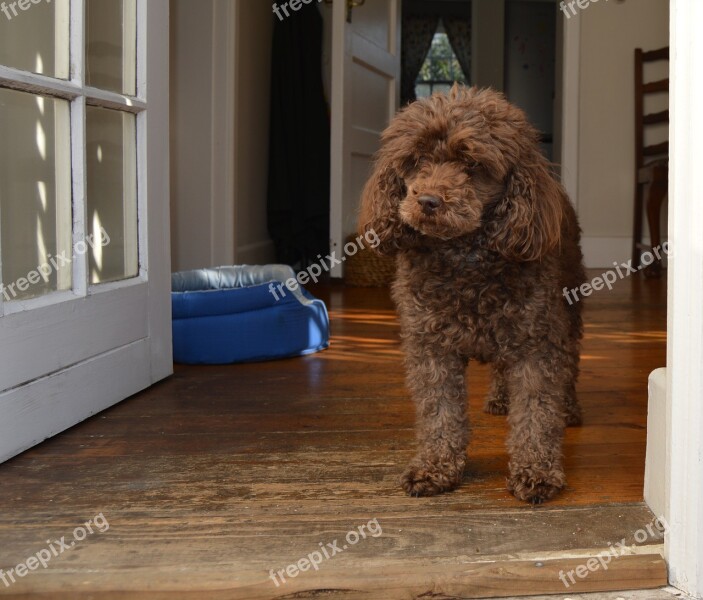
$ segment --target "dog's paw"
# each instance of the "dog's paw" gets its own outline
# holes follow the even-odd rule
[[[401,484],[404,490],[411,496],[431,496],[452,490],[460,484],[466,460],[465,456],[455,457],[445,457],[435,460],[424,458],[416,458],[407,468],[401,479]]]
[[[507,489],[518,499],[535,505],[540,504],[553,498],[566,486],[566,479],[563,471],[559,468],[553,468],[550,470],[543,470],[529,467],[512,473],[507,482]]]

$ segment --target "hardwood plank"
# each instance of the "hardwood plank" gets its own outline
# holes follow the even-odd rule
[[[322,565],[318,571],[310,570],[288,578],[284,573],[276,577],[275,572],[285,569],[275,569],[273,578],[265,573],[232,572],[227,564],[216,565],[210,570],[197,572],[202,579],[201,590],[193,592],[187,588],[194,574],[167,569],[150,569],[158,580],[167,574],[172,586],[179,588],[178,598],[244,600],[313,597],[334,593],[333,597],[344,598],[350,593],[365,593],[364,598],[393,599],[412,599],[429,597],[500,598],[527,590],[535,594],[552,594],[615,590],[632,587],[638,589],[659,588],[667,583],[666,563],[658,554],[619,556],[603,568],[590,571],[584,579],[574,578],[575,583],[566,588],[560,578],[577,569],[585,569],[586,564],[599,565],[596,555],[565,559],[525,560],[508,560],[436,564],[420,561],[411,572],[405,564],[364,565],[363,579],[356,574],[352,564],[343,569],[341,556],[334,566]],[[143,566],[130,569],[135,574],[116,598],[173,598],[173,592],[154,593],[147,584],[150,574]],[[48,596],[54,599],[67,598],[107,598],[114,590],[104,589],[104,582],[90,578],[86,583],[95,590],[88,595],[61,596],[61,590],[40,593],[37,597]],[[120,572],[108,572],[113,581]]]

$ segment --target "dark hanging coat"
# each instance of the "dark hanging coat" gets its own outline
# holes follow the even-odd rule
[[[329,247],[330,126],[322,79],[322,18],[315,6],[303,6],[282,21],[274,16],[274,25],[271,89],[271,122],[268,197],[268,231],[275,244],[278,261],[300,268],[317,261],[317,255],[326,253]]]

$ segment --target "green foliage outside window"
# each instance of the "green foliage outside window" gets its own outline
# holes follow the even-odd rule
[[[434,35],[433,42],[416,81],[416,94],[418,98],[428,96],[437,91],[447,92],[455,82],[463,84],[468,83],[456,56],[453,51],[447,35],[439,32]]]

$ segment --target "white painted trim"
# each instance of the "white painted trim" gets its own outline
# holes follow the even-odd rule
[[[345,88],[350,84],[349,75],[350,69],[346,67],[348,46],[351,42],[347,33],[346,12],[346,2],[337,1],[333,3],[332,30],[332,46],[331,69],[332,73],[331,92],[331,140],[330,225],[330,250],[339,253],[344,244],[343,225],[343,200],[345,192],[344,188],[349,167],[346,163],[343,151],[346,136],[348,132],[348,124],[345,115]],[[339,265],[332,270],[332,277],[342,277],[342,269]]]
[[[148,302],[148,316],[151,384],[173,374],[171,306],[170,298],[171,284],[170,241],[170,127],[170,81],[170,57],[169,44],[170,0],[140,0],[138,10],[145,12],[146,27],[142,28],[139,46],[144,49],[145,54],[140,61],[148,66],[142,74],[149,106],[146,116],[147,159],[145,171],[141,174],[146,192],[146,205],[142,215],[146,218],[148,229],[147,239],[140,242],[148,248],[142,267],[148,274],[149,297]]]
[[[703,19],[703,3],[686,0],[671,0],[670,148],[669,205],[669,235],[674,251],[671,257],[668,277],[667,428],[666,484],[670,530],[666,538],[666,555],[671,583],[692,596],[703,598],[703,468],[703,311],[700,306],[703,295],[703,238],[700,232],[703,221],[703,180],[700,176],[698,162],[703,153],[703,78],[699,66],[703,61],[703,40],[699,32],[699,25]]]
[[[587,268],[612,268],[614,261],[621,262],[628,260],[631,256],[631,238],[627,237],[603,237],[587,236],[582,238],[581,244],[584,257],[584,263]]]
[[[128,112],[137,113],[146,109],[146,104],[142,97],[134,97],[106,90],[102,90],[88,86],[82,87],[78,81],[67,81],[55,79],[42,75],[30,73],[6,66],[0,65],[0,84],[5,88],[39,94],[43,94],[68,100],[73,100],[84,95],[89,105],[111,108]],[[74,26],[72,38],[76,35]]]
[[[632,257],[632,237],[608,237],[586,236],[582,238],[581,245],[584,256],[584,263],[587,268],[609,268],[613,267],[613,262],[621,263],[629,261]],[[650,244],[649,237],[644,237],[642,241],[646,246]],[[664,264],[667,265],[667,261],[664,257]],[[667,241],[665,237],[663,241]]]
[[[215,0],[213,6],[212,77],[212,125],[210,224],[211,237],[210,244],[210,264],[233,264],[235,260],[235,178],[234,174],[235,162],[235,91],[237,67],[237,58],[236,45],[239,38],[236,28],[238,26],[239,4],[230,0]]]
[[[2,411],[0,422],[0,463],[21,452],[75,425],[77,414],[83,420],[107,408],[151,384],[152,379],[149,367],[149,340],[141,340],[135,343],[94,358],[66,370],[49,375],[19,389],[0,394],[0,404]]]
[[[644,486],[644,500],[656,516],[666,515],[666,483],[665,479],[666,467],[666,448],[667,444],[666,431],[667,412],[666,395],[667,376],[665,367],[652,372],[649,377],[648,394],[647,441]]]
[[[233,181],[232,212],[231,211],[232,232],[231,241],[233,254],[231,264],[241,264],[237,248],[240,236],[237,225],[240,221],[241,207],[244,201],[238,183],[241,179],[240,157],[243,150],[243,144],[240,138],[241,127],[240,122],[240,109],[242,84],[240,80],[241,62],[245,57],[240,46],[241,37],[240,32],[242,25],[241,2],[233,2],[231,20],[233,43],[232,50],[233,71],[234,75],[231,87],[232,95],[232,113],[234,117],[232,123],[232,137],[233,141],[231,169]]]
[[[561,176],[562,182],[572,202],[578,211],[579,204],[578,191],[579,140],[580,100],[580,57],[581,19],[562,19],[563,27],[562,33],[563,39],[561,80],[562,84],[561,93],[562,102],[561,109],[561,155],[558,159],[561,166]],[[560,12],[557,18],[562,16]]]
[[[127,93],[131,93],[133,89],[136,96],[136,89],[137,83],[136,78],[137,62],[136,58],[137,48],[136,37],[137,39],[137,4],[136,0],[127,0],[122,3],[123,11],[122,52],[123,78],[123,90],[125,89],[124,84],[127,84]]]

